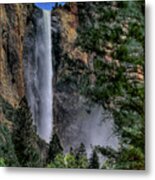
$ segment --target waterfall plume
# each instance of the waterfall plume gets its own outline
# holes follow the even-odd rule
[[[38,128],[38,132],[41,138],[48,142],[50,141],[50,139],[52,132],[52,122],[53,118],[52,107],[53,101],[52,82],[52,78],[53,74],[52,69],[52,60],[51,49],[52,51],[51,42],[51,15],[50,11],[47,11],[43,10],[43,21],[42,34],[39,38],[40,42],[38,42],[38,50],[36,54],[36,58],[39,59],[39,63],[40,69],[38,73],[39,87],[39,95],[40,99],[39,106]]]
[[[36,124],[38,135],[48,143],[50,142],[51,137],[52,133],[53,115],[53,100],[52,79],[53,75],[52,64],[52,46],[51,25],[51,12],[49,11],[43,10],[42,13],[42,17],[41,17],[37,19],[36,32],[34,56],[30,61],[26,62],[25,61],[25,66],[26,90],[28,101],[32,114],[34,121],[35,126]]]

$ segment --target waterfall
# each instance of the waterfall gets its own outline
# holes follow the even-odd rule
[[[52,67],[52,58],[51,51],[52,53],[51,20],[51,13],[50,11],[42,10],[43,13],[42,17],[37,19],[36,33],[35,44],[35,49],[33,58],[29,59],[29,61],[25,63],[26,92],[28,100],[29,105],[31,110],[33,119],[35,124],[37,128],[37,132],[41,138],[45,140],[48,144],[49,142],[52,134],[53,114],[53,100],[52,79],[53,74]]]
[[[50,11],[45,11],[44,9],[43,14],[43,18],[42,31],[38,38],[38,41],[36,45],[37,49],[36,50],[36,59],[39,60],[38,80],[37,79],[39,86],[39,95],[40,99],[39,106],[38,128],[38,132],[41,138],[42,138],[49,143],[52,131],[52,124],[53,116],[52,109],[53,101],[52,82],[52,74],[53,76],[52,67],[52,60],[51,49],[52,51],[51,42],[51,15]]]

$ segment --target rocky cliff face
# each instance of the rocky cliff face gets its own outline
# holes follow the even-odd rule
[[[73,60],[79,60],[86,64],[88,63],[88,54],[82,50],[79,46],[76,46],[76,42],[78,34],[77,31],[78,26],[79,28],[78,15],[77,3],[72,3],[65,9],[59,9],[55,12],[60,21],[61,29],[60,27],[61,39],[61,45],[64,53],[68,54],[69,58]]]
[[[0,93],[11,105],[15,107],[19,102],[21,98],[25,93],[24,85],[23,66],[23,49],[24,43],[23,45],[24,38],[27,33],[31,31],[32,34],[36,32],[32,31],[32,26],[35,26],[34,16],[37,16],[37,10],[32,5],[24,4],[9,4],[7,5],[0,5],[0,21],[1,25],[0,46],[1,44],[0,51],[1,49],[0,58],[1,62],[0,69],[1,67],[0,75],[1,79],[0,84]],[[56,19],[59,19],[59,23],[61,27],[61,32],[60,30],[61,36],[61,48],[64,54],[66,52],[71,59],[79,59],[85,63],[87,63],[88,59],[88,55],[79,48],[75,46],[75,41],[77,37],[77,33],[76,30],[78,25],[77,8],[76,4],[73,3],[71,6],[68,6],[68,9],[58,8],[60,9],[55,10],[53,14],[55,15]]]
[[[0,24],[1,28],[0,41],[0,92],[1,96],[5,99],[14,107],[18,106],[18,104],[25,91],[24,88],[23,64],[23,40],[26,27],[26,18],[28,14],[27,7],[28,6],[21,4],[11,5],[7,4],[9,5],[0,5]]]

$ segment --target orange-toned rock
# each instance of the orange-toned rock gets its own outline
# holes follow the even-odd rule
[[[1,3],[0,8],[0,25],[1,29],[0,40],[0,95],[5,99],[14,107],[18,104],[22,96],[25,94],[23,70],[23,56],[22,58],[23,50],[23,39],[26,21],[25,11],[26,11],[27,6],[26,6],[22,4],[14,4],[2,5]]]
[[[74,51],[69,52],[69,56],[71,59],[80,60],[82,60],[86,65],[88,62],[88,54],[86,52],[82,52],[78,47],[74,49],[72,50]]]
[[[80,60],[84,63],[87,64],[88,62],[88,54],[85,52],[81,50],[81,48],[75,45],[77,38],[78,34],[77,33],[78,22],[77,9],[77,5],[76,3],[72,3],[70,4],[70,8],[68,11],[63,9],[58,9],[57,12],[60,18],[61,24],[61,44],[63,51],[64,55],[66,53],[71,58],[69,59],[76,60]]]

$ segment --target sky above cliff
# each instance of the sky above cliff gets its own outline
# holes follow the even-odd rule
[[[56,3],[57,2],[50,2],[48,3],[35,3],[36,6],[42,9],[50,11],[51,10],[55,7]],[[63,5],[66,3],[62,2],[58,2],[57,4],[59,5]]]

